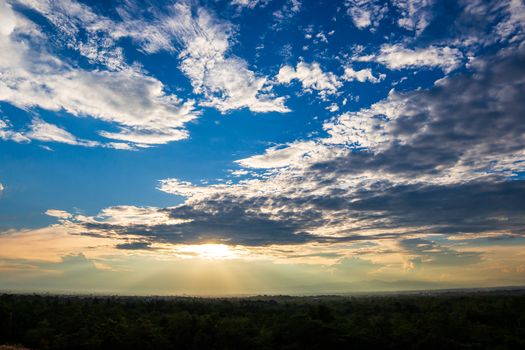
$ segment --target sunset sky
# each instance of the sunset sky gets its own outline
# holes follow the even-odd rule
[[[0,0],[0,287],[1,291],[191,295],[304,294],[525,285],[525,4],[523,0],[338,0],[181,0],[177,1],[97,0]]]

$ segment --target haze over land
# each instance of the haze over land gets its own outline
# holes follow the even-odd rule
[[[226,295],[263,294],[308,294],[525,285],[525,3],[521,0],[389,0],[309,1],[305,0],[151,1],[0,0],[0,286],[3,290],[84,293]]]

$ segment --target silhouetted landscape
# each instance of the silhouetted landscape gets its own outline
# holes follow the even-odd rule
[[[525,348],[525,291],[517,289],[487,291],[451,291],[372,295],[303,297],[271,296],[236,298],[150,297],[127,297],[27,295],[4,294],[0,296],[0,344],[15,346],[11,348],[50,349],[334,349],[338,348],[365,349],[377,348],[394,349],[510,349]]]

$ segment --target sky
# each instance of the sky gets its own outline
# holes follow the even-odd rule
[[[339,1],[277,0],[0,0],[0,289],[8,291],[177,295],[308,294],[525,285],[525,4],[523,0],[343,0]]]

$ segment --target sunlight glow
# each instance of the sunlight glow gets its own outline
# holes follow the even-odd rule
[[[179,249],[179,251],[190,254],[195,254],[196,257],[208,259],[231,259],[236,257],[236,252],[226,245],[222,244],[202,244],[198,245],[188,245],[183,247]]]

